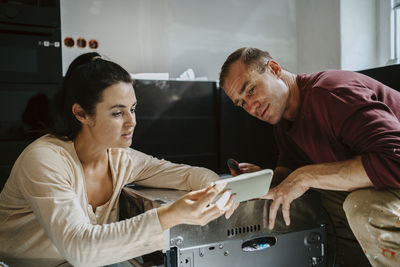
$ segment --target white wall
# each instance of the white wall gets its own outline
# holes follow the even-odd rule
[[[62,36],[83,37],[87,39],[96,38],[100,44],[98,51],[119,63],[132,73],[149,72],[169,72],[171,78],[177,77],[188,68],[193,68],[197,76],[206,76],[212,80],[217,80],[220,67],[227,56],[236,49],[243,46],[251,46],[268,50],[287,69],[293,72],[309,73],[326,69],[342,69],[357,70],[385,65],[390,56],[390,0],[218,0],[112,0],[61,0]],[[72,59],[79,55],[92,49],[68,48],[63,46],[63,66],[64,72]]]
[[[386,65],[390,59],[390,27],[391,19],[390,21],[391,7],[391,0],[377,0],[377,16],[378,20],[377,31],[378,32],[377,37],[377,47],[378,53],[376,65],[381,66]]]
[[[390,56],[390,0],[296,0],[296,7],[297,39],[297,68],[298,72],[313,72],[325,69],[335,69],[358,70],[382,66],[386,64]]]
[[[341,0],[341,68],[348,70],[357,70],[375,67],[385,65],[388,61],[390,57],[390,0]]]
[[[375,66],[377,61],[377,35],[376,26],[378,21],[375,3],[375,0],[342,0],[340,9],[341,25],[341,68],[349,70],[358,70],[367,67]]]
[[[297,41],[297,71],[301,73],[308,73],[328,69],[340,69],[340,0],[296,0],[296,19]]]
[[[197,76],[205,76],[213,80],[217,80],[220,67],[228,55],[236,49],[243,46],[252,46],[269,50],[285,67],[296,72],[296,19],[295,0],[219,0],[115,0],[111,1],[103,0],[61,0],[62,38],[69,36],[74,38],[83,37],[87,39],[96,38],[100,45],[98,51],[124,66],[127,70],[134,73],[143,72],[169,72],[171,77],[176,77],[188,68],[192,68]],[[70,48],[63,46],[63,65],[64,73],[72,59],[81,53],[93,50],[90,49]]]

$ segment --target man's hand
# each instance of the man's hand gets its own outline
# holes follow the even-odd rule
[[[262,169],[259,166],[255,165],[256,164],[241,162],[243,163],[239,163],[239,168],[241,173],[249,173],[259,171]],[[232,169],[230,169],[231,174],[232,176],[236,176],[240,174],[236,172]]]
[[[271,189],[266,196],[260,198],[269,199],[273,199],[269,211],[269,228],[272,229],[275,224],[276,215],[279,208],[282,204],[282,212],[286,224],[289,225],[290,221],[289,211],[291,202],[302,195],[310,188],[315,188],[327,190],[332,190],[351,191],[360,188],[372,187],[373,185],[364,168],[361,160],[361,156],[357,156],[345,161],[307,165],[297,169],[289,175],[277,186]],[[285,168],[279,168],[280,172],[285,173]],[[286,174],[291,170],[286,168]],[[279,173],[275,172],[274,176]]]
[[[304,194],[308,189],[301,181],[301,174],[300,176],[296,170],[295,172],[291,173],[288,177],[277,186],[269,190],[268,194],[260,198],[267,199],[271,199],[272,203],[269,209],[269,220],[268,224],[270,229],[274,228],[277,212],[280,206],[282,205],[282,212],[284,220],[286,225],[290,225],[290,206],[291,202]]]

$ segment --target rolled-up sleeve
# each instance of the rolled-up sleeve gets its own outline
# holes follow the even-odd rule
[[[377,103],[362,107],[357,110],[350,116],[346,120],[343,124],[341,130],[341,134],[344,143],[348,145],[351,149],[361,155],[363,165],[368,176],[376,189],[391,188],[400,188],[400,123],[387,106],[382,103]]]
[[[212,182],[219,179],[219,176],[214,172],[208,169],[201,167],[196,167],[183,164],[177,164],[150,156],[133,150],[134,155],[131,157],[141,162],[135,165],[140,167],[140,172],[134,172],[129,181],[142,186],[160,188],[168,188],[182,190],[194,190],[204,188]]]

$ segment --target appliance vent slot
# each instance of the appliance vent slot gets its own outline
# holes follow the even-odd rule
[[[257,232],[261,230],[261,226],[259,224],[257,225],[253,225],[238,227],[227,229],[227,235],[228,237],[232,237],[237,235],[240,234],[244,234],[253,232]]]

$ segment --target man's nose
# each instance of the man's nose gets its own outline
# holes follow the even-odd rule
[[[259,106],[259,102],[257,101],[248,101],[247,109],[245,110],[251,115],[256,116],[260,115],[258,114]]]

